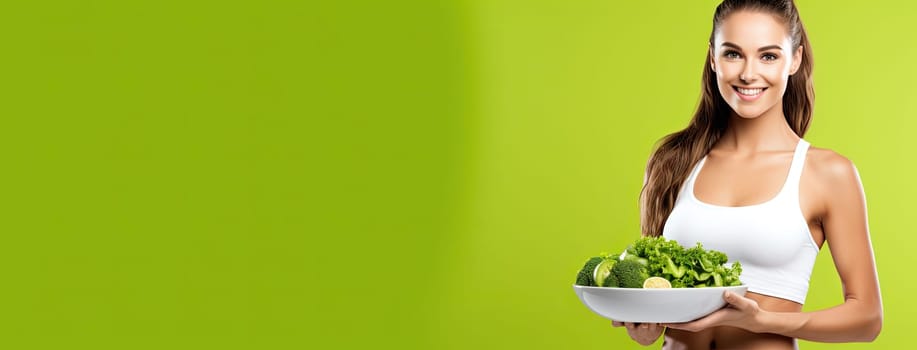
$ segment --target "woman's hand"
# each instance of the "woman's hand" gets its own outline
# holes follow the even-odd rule
[[[690,322],[665,324],[665,326],[681,330],[695,332],[712,327],[726,325],[741,328],[753,332],[764,332],[764,324],[763,320],[768,312],[760,309],[756,301],[728,291],[724,292],[724,298],[727,302],[727,306],[708,315],[700,319]]]
[[[644,346],[653,344],[659,337],[662,333],[665,327],[658,323],[634,323],[613,321],[612,324],[615,327],[626,327],[629,336],[638,343]]]

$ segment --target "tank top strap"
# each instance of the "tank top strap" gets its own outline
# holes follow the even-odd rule
[[[784,188],[788,193],[794,197],[798,196],[800,179],[804,166],[807,152],[809,148],[810,144],[803,139],[800,139],[796,147],[791,165]]]

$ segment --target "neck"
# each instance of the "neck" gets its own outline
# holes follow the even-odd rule
[[[782,109],[782,104],[778,103],[774,108],[755,118],[744,118],[732,112],[729,118],[727,127],[723,135],[714,147],[720,149],[745,153],[754,153],[764,151],[777,151],[795,147],[800,137],[796,135],[787,122]]]

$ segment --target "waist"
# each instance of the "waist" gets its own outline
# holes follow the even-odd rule
[[[797,348],[796,339],[769,333],[755,333],[734,327],[720,326],[697,332],[693,332],[671,329],[667,329],[664,336],[665,340],[662,349],[669,350],[708,350],[712,349],[723,350],[793,350]]]
[[[700,349],[706,350],[711,349],[730,349],[781,350],[791,350],[796,349],[796,342],[794,338],[770,333],[756,333],[733,327],[721,326],[707,329],[697,332],[684,331],[673,329],[666,329],[663,349],[685,349],[689,350]],[[788,300],[755,293],[749,292],[745,296],[755,301],[761,309],[776,312],[802,312],[802,305]]]

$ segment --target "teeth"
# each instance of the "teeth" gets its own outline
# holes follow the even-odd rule
[[[740,93],[744,95],[753,96],[757,95],[763,91],[763,89],[762,88],[752,89],[737,88],[737,89]]]

